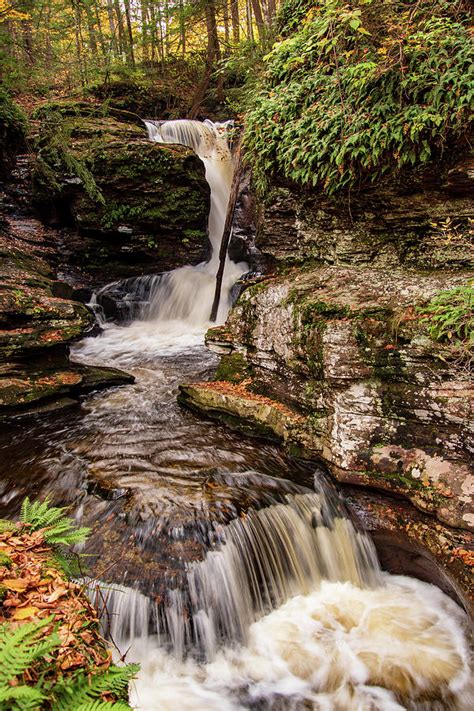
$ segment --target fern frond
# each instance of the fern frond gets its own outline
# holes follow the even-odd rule
[[[42,639],[44,628],[51,624],[55,616],[50,616],[44,620],[26,623],[13,630],[7,623],[0,624],[0,688],[7,686],[9,681],[20,675],[30,667],[34,662],[47,654],[60,645],[60,640],[57,634],[53,633]]]
[[[0,710],[6,710],[19,709],[23,710],[32,709],[37,709],[41,706],[41,702],[47,697],[40,691],[30,686],[22,685],[14,687],[1,685],[0,688]]]
[[[89,677],[82,673],[77,677],[74,683],[69,682],[57,684],[54,690],[55,702],[55,711],[70,711],[82,705],[89,704],[99,698],[104,693],[112,693],[118,697],[126,695],[130,681],[139,669],[139,665],[131,664],[123,667],[112,666],[105,672]]]
[[[22,504],[20,516],[22,522],[29,525],[32,532],[44,528],[44,537],[46,542],[52,545],[73,545],[84,542],[90,531],[90,528],[77,528],[75,522],[64,515],[65,507],[51,507],[49,497],[42,502],[39,501],[31,502],[27,496]]]
[[[85,703],[86,704],[80,704],[78,705],[74,704],[70,707],[69,711],[130,711],[131,707],[127,703],[121,702],[109,702],[98,699],[98,700]]]

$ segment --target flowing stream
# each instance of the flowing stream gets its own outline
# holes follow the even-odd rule
[[[438,588],[408,577],[390,575],[381,570],[370,538],[352,524],[338,495],[323,475],[286,459],[276,447],[246,439],[180,409],[175,401],[178,383],[212,377],[218,360],[202,345],[213,297],[218,250],[233,171],[225,125],[183,121],[147,124],[150,140],[188,145],[203,159],[212,194],[209,232],[213,253],[209,263],[108,285],[96,294],[95,308],[104,325],[101,335],[78,342],[71,357],[90,365],[112,365],[133,373],[136,383],[88,396],[78,408],[6,426],[0,438],[0,509],[11,516],[24,495],[51,495],[56,503],[71,504],[77,520],[94,528],[86,546],[91,574],[90,593],[103,615],[104,630],[128,661],[140,661],[141,670],[129,693],[133,707],[147,711],[222,711],[242,709],[348,711],[419,711],[466,710],[474,708],[467,620],[463,611]],[[231,287],[247,268],[227,261],[218,321],[223,322],[230,302]],[[118,300],[123,323],[106,322],[101,304],[106,294]]]

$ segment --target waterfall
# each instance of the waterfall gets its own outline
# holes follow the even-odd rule
[[[295,595],[308,593],[324,579],[335,581],[349,581],[361,587],[381,584],[381,575],[374,547],[367,535],[357,532],[349,519],[341,516],[338,509],[329,510],[327,495],[322,489],[320,493],[286,494],[284,503],[278,503],[259,510],[249,510],[245,517],[234,520],[219,532],[217,548],[209,552],[203,561],[189,566],[186,590],[172,591],[161,611],[150,605],[150,601],[135,590],[114,586],[108,592],[108,610],[114,620],[113,639],[122,646],[131,644],[136,634],[141,637],[149,629],[168,645],[175,656],[182,658],[187,650],[199,657],[213,658],[219,646],[230,640],[245,642],[251,624]],[[148,613],[149,624],[143,624],[133,633],[133,621],[138,616],[143,621]],[[124,612],[125,604],[130,604],[130,614]],[[137,614],[137,605],[142,607],[142,612]]]
[[[225,222],[232,181],[233,169],[232,158],[227,139],[227,130],[234,122],[214,123],[209,120],[203,122],[192,120],[181,119],[172,121],[145,121],[149,140],[160,143],[184,145],[192,149],[204,163],[206,179],[210,187],[211,195],[211,202],[208,220],[208,232],[213,252],[209,265],[215,272],[217,269],[219,248]]]
[[[208,219],[208,235],[212,250],[210,261],[196,266],[185,266],[160,276],[140,277],[133,285],[129,282],[128,286],[136,286],[138,291],[143,293],[145,284],[150,281],[149,296],[139,313],[139,317],[158,322],[183,321],[195,327],[199,325],[204,329],[208,325],[215,288],[215,281],[219,260],[219,250],[225,223],[233,175],[233,163],[228,141],[227,128],[233,122],[215,123],[209,121],[178,120],[162,122],[145,121],[149,140],[159,143],[184,145],[192,149],[204,163],[206,179],[210,188],[210,209]],[[230,306],[230,290],[239,277],[247,270],[247,264],[235,264],[227,257],[224,273],[222,296],[217,321],[223,322]]]
[[[214,297],[219,259],[219,250],[225,222],[233,174],[233,163],[228,141],[227,128],[233,122],[215,123],[209,121],[177,120],[161,122],[145,121],[149,139],[153,142],[184,145],[192,149],[204,163],[206,179],[210,187],[210,208],[208,220],[208,234],[212,249],[211,259],[196,266],[187,265],[166,273],[141,276],[114,282],[103,287],[94,294],[90,305],[104,330],[101,338],[85,339],[76,351],[76,358],[87,358],[89,362],[103,362],[104,357],[112,364],[128,367],[137,359],[147,354],[152,358],[202,344],[205,331],[211,326],[210,317]],[[248,264],[232,262],[227,255],[216,324],[224,323],[231,304],[231,290],[236,282],[248,269]],[[114,304],[113,315],[122,325],[106,323],[110,312],[110,304]]]
[[[331,493],[322,489],[316,493],[286,494],[286,501],[247,514],[216,531],[216,544],[203,561],[188,566],[186,586],[170,591],[166,600],[152,601],[139,592],[123,586],[109,586],[109,590],[92,593],[100,601],[107,597],[106,629],[122,651],[129,650],[128,659],[141,662],[142,669],[130,695],[133,706],[147,711],[223,709],[325,709],[386,711],[452,709],[470,709],[473,698],[469,678],[469,650],[462,628],[465,623],[463,612],[438,589],[426,583],[381,572],[370,537],[354,528]],[[428,698],[434,705],[423,705]]]

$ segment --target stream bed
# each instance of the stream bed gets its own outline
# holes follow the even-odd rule
[[[263,709],[393,710],[398,709],[471,709],[473,700],[469,669],[468,623],[462,610],[437,588],[417,580],[382,572],[369,537],[354,527],[341,500],[321,471],[289,460],[275,446],[244,438],[181,409],[175,401],[179,382],[211,378],[217,359],[203,347],[203,331],[177,321],[160,322],[136,321],[127,326],[108,325],[100,336],[78,342],[71,357],[83,363],[120,367],[135,375],[136,383],[92,394],[77,407],[26,420],[15,420],[2,430],[0,466],[0,515],[13,516],[25,495],[51,497],[55,504],[70,505],[77,521],[93,529],[85,549],[91,592],[104,618],[105,629],[127,661],[139,661],[143,667],[130,693],[133,707],[146,710]]]

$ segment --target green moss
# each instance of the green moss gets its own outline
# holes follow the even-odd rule
[[[233,383],[239,383],[249,377],[251,373],[249,366],[243,354],[239,353],[233,353],[228,355],[224,355],[221,359],[216,371],[215,380],[224,380]]]
[[[10,557],[5,553],[1,551],[0,552],[0,566],[7,567],[5,568],[10,568],[12,564],[12,561]]]

